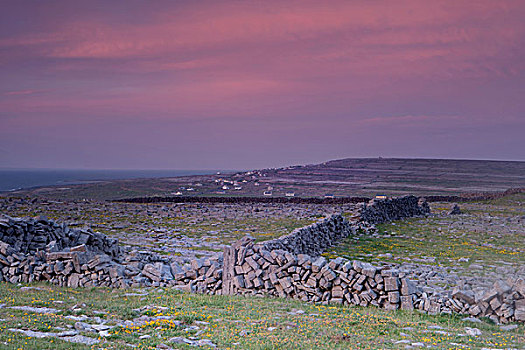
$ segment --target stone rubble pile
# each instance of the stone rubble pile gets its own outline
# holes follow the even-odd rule
[[[463,314],[467,313],[476,317],[488,317],[497,323],[507,323],[510,321],[525,322],[525,281],[522,277],[515,280],[497,281],[491,288],[474,293],[474,291],[457,287],[452,290],[452,299],[447,300],[448,305],[452,311]]]
[[[397,198],[373,199],[368,203],[363,205],[361,209],[361,219],[373,224],[399,220],[405,218],[430,214],[430,208],[428,204],[424,199],[420,199],[412,195]]]
[[[65,224],[58,224],[43,217],[39,217],[35,219],[24,220],[19,218],[6,217],[0,220],[0,240],[12,246],[15,251],[24,254],[32,254],[47,249],[53,251],[61,251],[67,248],[81,245],[85,245],[86,249],[95,254],[105,254],[111,257],[117,257],[120,251],[117,239],[112,239],[100,233],[91,231],[90,229],[71,229]]]
[[[214,291],[221,287],[222,271],[220,257],[195,260],[181,267],[170,258],[166,258],[147,251],[132,251],[128,253],[119,248],[117,240],[109,238],[102,234],[86,230],[73,230],[43,218],[25,220],[17,218],[6,217],[0,220],[0,281],[7,281],[11,283],[41,281],[47,281],[62,286],[73,287],[83,287],[100,286],[121,288],[125,287],[190,285],[190,290],[203,292],[207,290]]]

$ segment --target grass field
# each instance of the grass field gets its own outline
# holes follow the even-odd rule
[[[433,215],[427,218],[413,218],[377,226],[378,231],[377,235],[361,237],[357,240],[350,237],[325,255],[332,256],[342,256],[377,263],[384,261],[400,263],[405,262],[420,262],[448,267],[461,274],[479,274],[479,270],[473,271],[469,267],[474,263],[481,266],[485,272],[495,271],[501,266],[518,268],[525,265],[525,207],[521,204],[525,203],[525,194],[522,193],[493,201],[466,203],[461,205],[464,214],[453,216],[446,215],[450,208],[450,203],[431,203]]]
[[[208,339],[221,349],[404,349],[407,345],[440,349],[506,349],[513,348],[522,349],[525,343],[524,325],[510,331],[503,331],[497,326],[488,322],[478,323],[462,321],[461,317],[448,315],[432,316],[416,312],[392,311],[370,308],[313,305],[291,300],[198,295],[182,293],[175,290],[153,289],[144,290],[74,289],[59,288],[45,284],[36,284],[30,289],[0,283],[1,304],[0,349],[149,349],[162,348],[161,343],[177,349],[189,349],[195,347],[170,343],[170,338],[177,337]],[[87,315],[86,323],[105,323],[112,326],[107,337],[100,337],[96,333],[84,332],[85,336],[101,341],[93,346],[71,343],[55,338],[37,338],[11,332],[9,328],[28,329],[44,332],[57,332],[73,329],[75,321],[66,317]],[[142,315],[168,317],[136,327],[117,325],[127,320],[132,320]],[[55,308],[56,312],[44,314],[11,309],[11,305]],[[466,327],[474,327],[482,331],[480,336],[468,336]]]

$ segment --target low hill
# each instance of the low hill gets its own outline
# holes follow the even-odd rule
[[[408,194],[423,195],[446,195],[479,192],[495,192],[517,187],[525,187],[525,162],[511,161],[420,159],[366,158],[358,159],[348,158],[311,165],[302,165],[227,174],[190,176],[155,179],[137,179],[102,181],[88,184],[72,185],[65,187],[53,186],[10,192],[8,196],[37,196],[52,199],[89,199],[100,200],[146,196],[259,196],[278,197],[373,196],[377,194],[398,195]]]

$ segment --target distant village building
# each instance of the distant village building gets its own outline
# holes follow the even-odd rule
[[[255,186],[260,186],[260,183],[259,182],[255,182],[254,185]]]
[[[234,190],[241,190],[242,188],[242,186],[236,186],[235,185]]]
[[[272,191],[264,191],[263,194],[265,196],[272,196]]]
[[[182,192],[178,191],[177,192],[173,192],[172,195],[174,195],[178,196],[182,195]]]
[[[385,195],[379,194],[375,196],[375,199],[382,200],[388,199],[387,198],[387,196]]]
[[[334,194],[325,194],[324,198],[334,198],[335,197]]]
[[[221,189],[225,190],[229,190],[230,188],[230,187],[225,185],[221,187],[223,188]]]
[[[295,193],[293,192],[286,192],[285,195],[287,197],[294,197],[295,195]]]

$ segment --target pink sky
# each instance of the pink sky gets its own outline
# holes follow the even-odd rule
[[[0,13],[0,167],[242,169],[318,162],[342,157],[405,157],[506,159],[525,160],[525,1],[416,1],[152,1],[14,1],[3,1]]]

